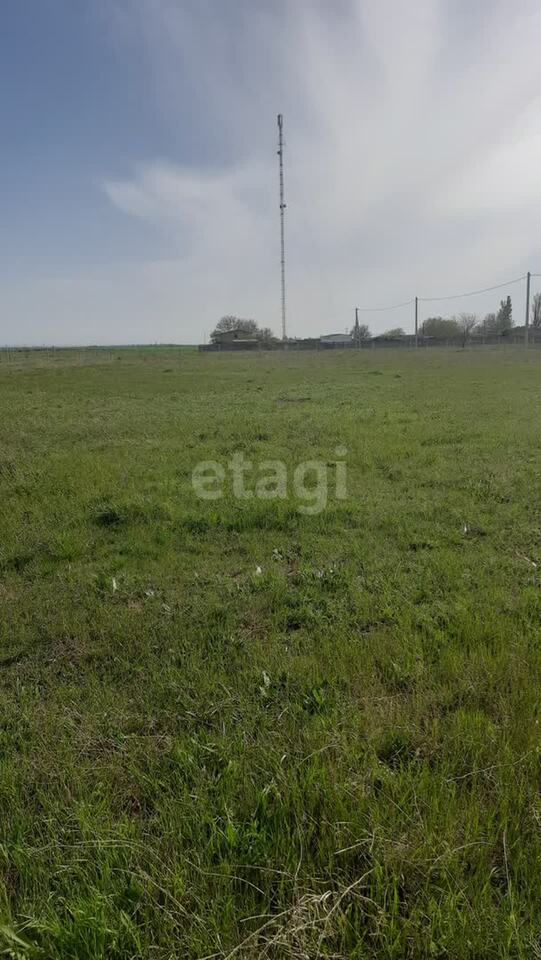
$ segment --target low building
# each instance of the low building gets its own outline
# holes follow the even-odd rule
[[[217,333],[213,338],[215,343],[224,343],[234,341],[253,341],[257,339],[255,336],[244,328],[239,326],[235,328]]]
[[[224,331],[217,334],[213,337],[213,341],[206,349],[218,351],[223,350],[258,350],[261,345],[259,339],[244,328],[237,327],[230,330]]]
[[[334,334],[320,335],[320,342],[334,343],[338,343],[351,342],[353,336],[349,333],[332,333]]]
[[[353,345],[352,335],[349,333],[334,333],[320,336],[320,344],[325,347],[337,347],[344,346],[348,347]]]

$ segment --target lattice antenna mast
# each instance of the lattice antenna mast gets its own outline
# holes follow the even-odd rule
[[[285,282],[285,249],[284,226],[284,218],[286,205],[284,199],[284,181],[283,158],[283,117],[280,113],[277,118],[279,137],[279,147],[278,151],[279,161],[280,208],[280,226],[281,248],[281,300],[282,322],[282,338],[285,342],[287,338],[286,327],[286,305]]]

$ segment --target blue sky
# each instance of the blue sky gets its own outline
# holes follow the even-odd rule
[[[3,0],[0,39],[0,177],[0,343],[199,342],[224,312],[253,317],[279,331],[280,316],[276,144],[276,113],[285,115],[289,329],[299,335],[346,329],[356,305],[393,303],[413,296],[473,289],[541,268],[539,168],[541,164],[541,7],[531,0],[466,3],[462,0],[250,0]],[[424,314],[497,308],[498,295],[423,307]],[[374,332],[398,325],[411,328],[411,310],[366,315]],[[523,287],[510,287],[518,323],[523,309]]]
[[[136,54],[136,45],[119,42],[104,10],[99,4],[58,0],[7,0],[2,6],[0,73],[0,114],[2,118],[2,196],[1,269],[14,276],[57,272],[116,259],[151,256],[157,241],[116,214],[100,186],[104,176],[129,172],[135,157],[139,162],[152,161],[157,148],[173,155],[179,148],[156,108],[153,90]]]

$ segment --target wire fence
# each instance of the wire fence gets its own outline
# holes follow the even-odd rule
[[[143,352],[148,355],[148,351],[153,351],[157,357],[173,348],[180,348],[180,344],[159,344],[103,346],[95,345],[72,347],[74,346],[0,346],[0,365],[16,366],[30,360],[35,365],[67,364],[74,365],[109,364],[135,358]]]
[[[6,346],[0,347],[0,364],[16,365],[26,361],[31,360],[35,363],[49,364],[55,362],[67,362],[81,364],[95,363],[97,361],[105,363],[113,361],[116,357],[109,348],[101,347],[77,347],[79,348],[48,346]]]

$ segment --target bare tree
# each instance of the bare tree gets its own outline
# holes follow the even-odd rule
[[[270,344],[278,340],[275,335],[271,329],[267,327],[261,328],[256,331],[256,338],[260,340],[264,344]]]
[[[541,328],[541,293],[536,293],[533,298],[531,306],[531,326],[538,328]]]
[[[468,313],[463,312],[456,319],[459,332],[461,338],[462,346],[465,347],[467,342],[478,323],[478,318],[476,314]]]

